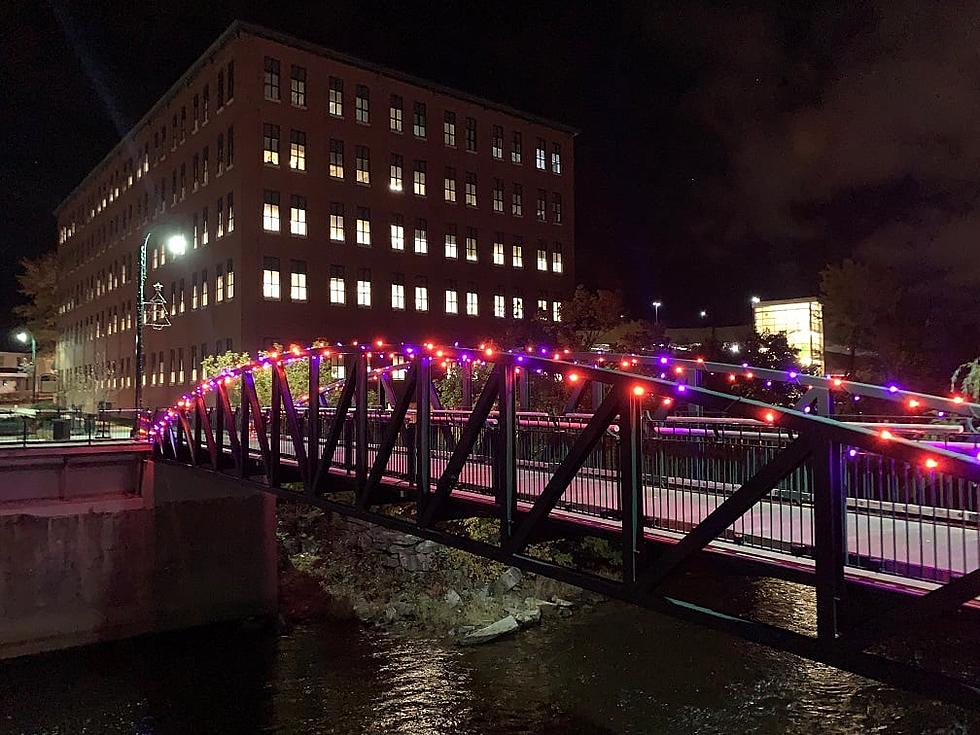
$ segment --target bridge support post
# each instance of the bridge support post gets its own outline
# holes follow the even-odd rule
[[[846,554],[845,503],[841,456],[843,449],[839,443],[826,439],[820,441],[814,449],[814,507],[815,559],[818,637],[824,644],[833,644],[840,635],[840,617],[844,591],[844,565]]]
[[[271,389],[270,430],[270,447],[269,480],[272,487],[278,487],[280,483],[282,396],[282,386],[279,376],[278,365],[274,365],[272,370]]]
[[[311,353],[309,360],[309,371],[307,413],[308,462],[307,485],[307,491],[312,494],[315,490],[314,486],[320,459],[319,451],[320,433],[320,403],[318,399],[320,382],[320,355]]]
[[[214,425],[213,430],[214,434],[216,463],[215,470],[220,472],[223,464],[224,456],[224,441],[225,421],[224,404],[221,393],[225,391],[225,396],[227,389],[223,382],[219,382],[215,390]]]
[[[355,382],[355,475],[358,498],[359,500],[366,487],[368,468],[367,421],[368,401],[368,359],[366,354],[362,353],[357,356]]]
[[[623,584],[628,585],[635,583],[639,564],[643,518],[642,471],[642,398],[634,395],[630,392],[628,398],[623,401],[619,421],[619,462],[620,466],[619,487],[619,500],[622,528]]]
[[[516,375],[515,367],[509,363],[501,363],[501,377],[498,404],[498,433],[494,464],[495,497],[500,511],[500,522],[501,544],[505,544],[513,532],[517,506],[516,469],[517,462],[516,449]]]
[[[242,460],[239,470],[241,478],[247,478],[249,474],[250,453],[249,444],[250,437],[249,424],[250,419],[249,414],[249,402],[245,394],[245,381],[243,377],[241,381],[240,394],[239,421],[240,441]]]
[[[415,453],[415,470],[417,497],[417,517],[422,519],[431,489],[430,484],[431,465],[430,456],[431,382],[431,358],[427,356],[420,356],[416,364],[416,419],[414,449]]]

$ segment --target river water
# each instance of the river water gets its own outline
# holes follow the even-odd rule
[[[275,733],[466,734],[556,733],[980,733],[980,717],[823,666],[619,603],[609,603],[487,646],[461,649],[435,640],[400,637],[342,622],[298,627],[288,634],[239,626],[219,626],[83,648],[0,664],[0,733],[203,733],[216,734]]]

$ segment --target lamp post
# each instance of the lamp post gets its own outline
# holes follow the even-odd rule
[[[37,400],[37,382],[38,374],[36,340],[32,333],[25,329],[19,331],[15,334],[15,338],[20,342],[24,344],[30,343],[31,349],[31,357],[33,368],[32,391],[32,403],[36,404]]]
[[[654,301],[650,304],[655,308],[655,323],[659,325],[659,310],[663,304],[661,301]]]
[[[704,320],[707,316],[707,311],[702,309],[699,313],[699,315],[700,319]]]
[[[147,247],[153,231],[149,230],[143,241],[139,252],[138,267],[138,274],[136,280],[136,318],[135,341],[135,381],[134,401],[138,416],[142,414],[143,403],[144,341],[145,312],[144,290],[147,273]],[[178,232],[167,236],[165,247],[174,255],[180,255],[185,252],[187,243],[184,235]]]

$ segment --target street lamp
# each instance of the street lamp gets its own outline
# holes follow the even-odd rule
[[[757,296],[752,296],[750,299],[750,303],[754,306],[759,304],[761,302],[761,298]]]
[[[661,301],[653,301],[651,305],[655,308],[655,323],[659,323],[659,308],[663,305]]]
[[[699,313],[699,317],[703,320],[707,317],[707,311],[702,309]]]
[[[134,402],[139,416],[143,407],[142,403],[144,363],[144,341],[145,311],[144,290],[147,273],[147,247],[153,231],[149,230],[142,243],[139,254],[139,272],[136,281],[136,318],[135,341],[135,385]],[[166,249],[174,255],[181,255],[186,251],[187,243],[186,236],[176,231],[165,238]]]
[[[17,340],[24,344],[30,344],[31,348],[31,357],[33,368],[32,393],[32,403],[37,403],[37,380],[38,376],[36,340],[32,333],[25,329],[19,331],[14,335]]]

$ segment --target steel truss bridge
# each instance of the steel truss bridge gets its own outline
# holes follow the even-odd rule
[[[522,352],[381,344],[300,348],[268,354],[203,381],[166,411],[158,412],[149,430],[157,458],[235,477],[265,492],[397,529],[939,699],[980,708],[978,684],[885,655],[882,644],[954,615],[961,619],[980,611],[980,461],[975,443],[904,438],[899,430],[835,420],[828,395],[834,390],[922,407],[970,422],[980,415],[980,404],[788,372],[664,357]],[[803,631],[725,614],[667,593],[671,579],[695,566],[720,575],[732,573],[786,579],[815,588],[815,631]],[[538,554],[540,542],[586,537],[608,538],[623,553],[620,569],[602,573],[549,563]],[[801,384],[807,391],[794,408],[766,404],[702,387],[702,377],[711,374]],[[499,520],[499,543],[481,542],[463,535],[452,521],[473,516]],[[552,413],[529,411],[539,398],[563,403]],[[256,386],[264,371],[271,379],[271,395],[264,402]],[[445,407],[437,387],[455,394],[453,409]],[[342,364],[344,379],[327,374]],[[963,431],[954,424],[929,431]],[[868,608],[863,604],[869,594],[880,602]]]

